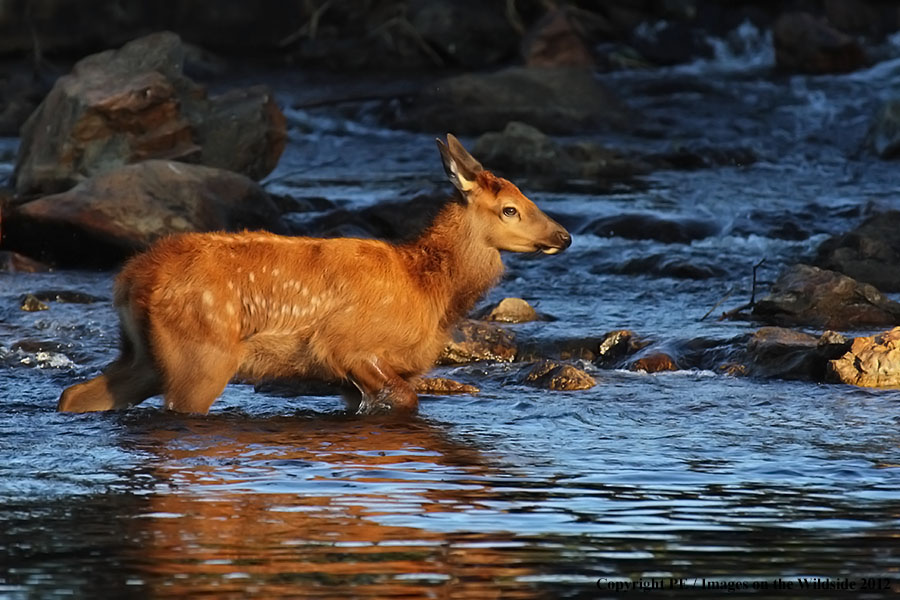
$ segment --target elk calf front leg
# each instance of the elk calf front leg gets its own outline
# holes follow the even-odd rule
[[[416,414],[418,407],[418,398],[412,386],[395,372],[392,368],[379,358],[374,357],[363,361],[350,371],[350,379],[362,394],[357,413],[364,414],[387,412],[406,414]]]

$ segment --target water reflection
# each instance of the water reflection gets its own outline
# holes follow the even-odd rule
[[[147,540],[140,569],[154,596],[264,594],[268,597],[294,596],[302,589],[304,594],[382,598],[442,595],[441,590],[452,587],[454,598],[486,598],[503,586],[517,597],[531,597],[535,589],[527,581],[511,588],[507,583],[533,574],[533,568],[508,546],[522,546],[507,535],[436,531],[390,523],[390,517],[455,512],[484,509],[496,494],[483,482],[492,469],[477,450],[454,442],[440,427],[422,420],[406,423],[319,417],[252,419],[225,416],[167,423],[163,428],[143,430],[128,441],[135,450],[154,452],[153,467],[160,484],[132,525],[131,538]]]

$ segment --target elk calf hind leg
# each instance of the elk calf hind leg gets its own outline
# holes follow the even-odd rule
[[[125,409],[138,404],[161,391],[158,378],[151,368],[141,365],[136,365],[130,360],[121,358],[109,366],[102,374],[88,381],[74,385],[64,390],[58,402],[57,410],[61,412],[87,412]]]
[[[356,414],[371,414],[388,412],[403,414],[416,414],[418,407],[418,397],[411,385],[401,377],[391,368],[379,359],[373,358],[362,362],[350,371],[350,379],[362,393],[356,410]]]

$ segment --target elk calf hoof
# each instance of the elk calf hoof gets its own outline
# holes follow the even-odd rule
[[[418,398],[414,391],[407,389],[388,387],[384,387],[373,395],[363,394],[356,414],[361,415],[393,414],[398,415],[413,415],[417,413],[418,405]]]

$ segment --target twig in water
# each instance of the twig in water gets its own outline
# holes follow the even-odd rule
[[[734,286],[728,290],[728,292],[721,299],[700,318],[700,322],[704,320],[714,311],[720,306],[731,296],[734,291]]]
[[[742,311],[748,309],[755,307],[755,299],[757,283],[757,269],[764,264],[766,260],[765,257],[753,266],[752,271],[752,280],[751,297],[749,302],[743,305],[722,314],[718,320],[720,321],[728,319],[732,319]]]

